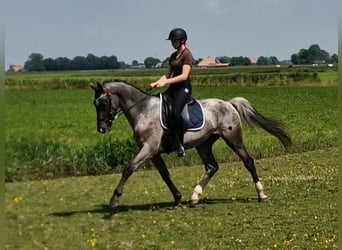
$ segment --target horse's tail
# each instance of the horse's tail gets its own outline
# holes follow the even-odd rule
[[[266,117],[264,116],[255,109],[249,101],[244,98],[240,97],[236,97],[229,101],[234,107],[238,112],[240,116],[248,125],[252,127],[254,126],[258,126],[262,128],[271,134],[279,139],[285,147],[291,146],[291,139],[287,132],[282,128],[284,126],[280,122]]]

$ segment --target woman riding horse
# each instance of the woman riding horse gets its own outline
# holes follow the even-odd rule
[[[185,105],[190,98],[192,93],[192,88],[190,78],[193,61],[193,57],[186,43],[187,39],[187,34],[182,28],[175,28],[170,32],[167,40],[171,40],[171,44],[176,51],[170,56],[168,68],[164,75],[158,80],[149,85],[153,88],[157,88],[167,86],[169,86],[165,93],[171,99],[172,113],[172,120],[170,128],[174,134],[178,145],[177,148],[177,152],[179,157],[185,156],[185,151],[183,146],[184,130],[183,121],[181,113]]]

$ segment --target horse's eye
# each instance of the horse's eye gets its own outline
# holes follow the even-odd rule
[[[99,99],[101,100],[94,100],[94,105],[99,109],[105,109],[107,107],[107,103],[106,100]]]

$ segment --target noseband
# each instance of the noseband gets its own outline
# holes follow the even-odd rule
[[[119,106],[116,110],[112,105],[112,101],[110,96],[111,95],[106,93],[97,98],[93,101],[96,106],[97,107],[98,107],[99,101],[99,99],[103,98],[104,95],[106,95],[108,96],[107,99],[109,98],[111,112],[110,110],[109,114],[109,118],[107,118],[110,123],[111,123],[115,120],[116,120],[119,115],[123,112],[121,108]],[[146,93],[144,97],[135,103],[131,105],[131,106],[126,109],[129,110],[141,102],[146,98],[147,98],[152,91],[152,90],[154,90],[149,88]]]
[[[110,95],[107,95],[109,96],[105,99],[110,102],[110,111],[108,117],[105,118],[105,121],[107,121],[111,124],[119,115],[122,111],[120,108],[117,108],[117,109],[113,107],[112,102]],[[101,95],[101,96],[97,98],[93,101],[96,107],[98,108],[99,106],[99,99],[103,98],[104,95]]]

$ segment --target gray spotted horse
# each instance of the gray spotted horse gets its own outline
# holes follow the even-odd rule
[[[97,116],[97,128],[100,133],[106,133],[110,131],[114,120],[121,112],[125,115],[134,133],[134,138],[140,149],[136,156],[124,169],[120,180],[111,197],[109,206],[113,215],[119,207],[119,199],[123,192],[124,187],[129,177],[141,166],[150,159],[173,194],[175,206],[181,205],[182,195],[171,179],[169,172],[161,154],[171,152],[175,150],[168,137],[167,120],[164,116],[163,106],[167,106],[163,101],[162,95],[151,95],[126,82],[116,80],[111,82],[91,84],[95,92],[94,100]],[[228,101],[213,98],[193,101],[195,105],[189,104],[187,108],[195,110],[195,122],[188,121],[189,128],[184,134],[184,148],[189,149],[195,147],[205,166],[205,174],[195,187],[190,202],[190,206],[194,206],[199,203],[201,194],[209,181],[217,171],[219,166],[212,152],[212,146],[219,138],[223,139],[226,143],[239,157],[250,174],[255,185],[259,201],[267,199],[263,186],[258,177],[253,159],[247,151],[243,141],[242,126],[242,119],[250,126],[258,126],[277,138],[286,147],[291,145],[291,138],[278,121],[265,117],[254,108],[249,101],[240,96]],[[194,117],[193,112],[184,112],[183,117],[189,116]],[[197,127],[191,127],[193,123],[197,123]]]

